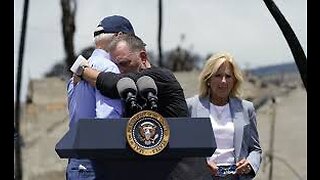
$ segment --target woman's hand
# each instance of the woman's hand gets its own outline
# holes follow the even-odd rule
[[[216,165],[217,164],[212,161],[207,161],[207,164],[209,169],[212,174],[213,175],[217,175],[218,170],[218,166]]]
[[[236,173],[240,175],[247,174],[251,172],[252,170],[251,166],[248,160],[247,159],[243,159],[239,161],[236,164]]]

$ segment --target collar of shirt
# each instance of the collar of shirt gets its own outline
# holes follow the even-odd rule
[[[91,56],[93,57],[94,56],[102,56],[107,59],[110,59],[110,54],[104,50],[102,49],[95,49],[92,54]]]

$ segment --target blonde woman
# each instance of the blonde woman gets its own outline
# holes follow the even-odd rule
[[[246,100],[241,99],[241,85],[243,81],[243,77],[241,71],[234,61],[232,55],[223,52],[212,55],[207,61],[199,77],[200,85],[199,94],[193,97],[187,99],[188,108],[191,117],[209,117],[211,121],[213,132],[214,132],[217,149],[211,157],[207,157],[207,163],[213,179],[238,179],[242,180],[253,179],[257,173],[261,163],[261,156],[262,150],[259,141],[259,137],[257,129],[256,115],[253,103]]]

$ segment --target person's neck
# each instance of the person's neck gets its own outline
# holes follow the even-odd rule
[[[215,105],[219,106],[223,106],[227,104],[229,100],[229,98],[228,97],[224,98],[218,97],[210,97],[210,102],[214,104]]]
[[[106,47],[106,46],[99,44],[97,44],[96,47],[96,49],[100,49],[106,51],[104,52],[109,52],[109,51]]]

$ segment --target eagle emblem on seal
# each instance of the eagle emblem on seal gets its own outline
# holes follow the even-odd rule
[[[141,140],[142,141],[146,144],[144,145],[150,145],[154,144],[156,140],[159,136],[159,134],[156,134],[157,127],[154,123],[150,122],[147,121],[142,123],[139,128],[139,132]]]

